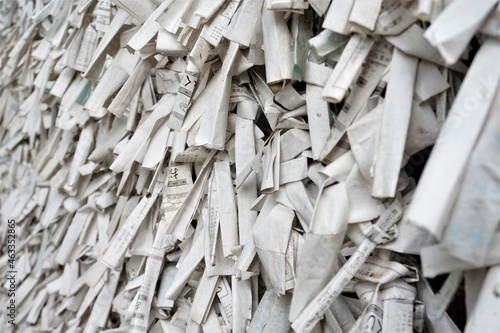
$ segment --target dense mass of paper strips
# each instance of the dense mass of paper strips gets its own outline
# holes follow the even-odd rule
[[[221,333],[460,332],[446,310],[459,286],[465,289],[466,332],[500,332],[500,3],[494,0],[5,0],[0,1],[0,198],[2,243],[6,238],[7,220],[16,220],[16,324],[9,324],[4,305],[9,302],[5,287],[0,290],[0,332],[158,332]],[[445,283],[436,293],[427,280],[443,274]],[[0,260],[2,272],[7,271],[8,256],[3,242]],[[427,160],[420,179],[414,177]]]

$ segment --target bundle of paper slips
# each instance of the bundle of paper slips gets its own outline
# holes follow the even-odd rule
[[[500,5],[498,0],[0,0],[0,291],[0,332],[165,333],[367,333],[500,332]]]

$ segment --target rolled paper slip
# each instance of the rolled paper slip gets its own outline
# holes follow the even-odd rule
[[[369,53],[375,41],[370,36],[364,37],[357,34],[353,34],[346,46],[328,81],[326,83],[322,95],[325,100],[331,103],[340,103],[344,97],[348,89]]]
[[[361,117],[361,113],[362,109],[368,107],[368,100],[374,92],[380,91],[381,80],[392,57],[393,49],[384,41],[377,41],[374,45],[361,69],[361,71],[351,88],[348,96],[340,111],[327,139],[326,143],[323,147],[320,157],[320,159],[325,157],[339,144],[347,129],[354,121]]]
[[[186,195],[180,207],[175,214],[167,228],[167,233],[172,234],[180,240],[185,239],[191,221],[198,207],[201,195],[202,195],[209,173],[212,168],[212,159],[215,153],[216,152],[212,152],[205,162],[199,175],[190,191]]]
[[[486,0],[478,2],[472,2],[465,0],[458,0],[446,7],[442,14],[433,23],[425,33],[426,39],[433,45],[438,48],[440,52],[447,64],[452,64],[456,62],[468,46],[471,39],[476,33],[484,22],[485,19],[494,8],[498,1],[496,0]],[[464,21],[461,17],[467,18]]]
[[[128,42],[127,45],[133,49],[138,51],[142,49],[158,32],[162,27],[157,21],[158,17],[172,4],[173,0],[169,0],[161,3],[161,4],[147,19],[141,27]]]
[[[222,33],[229,24],[238,7],[241,0],[235,0],[226,2],[219,12],[214,17],[209,23],[205,25],[206,29],[204,29],[202,33],[202,37],[215,47],[218,47],[223,38],[223,34]]]
[[[98,82],[94,90],[84,105],[84,109],[89,111],[89,115],[92,117],[101,118],[105,116],[107,112],[103,106],[108,98],[112,96],[127,80],[140,59],[140,55],[138,52],[134,53],[130,53],[124,49],[120,49]]]
[[[443,244],[451,255],[459,259],[470,263],[476,266],[484,264],[489,254],[496,251],[492,246],[496,230],[500,224],[498,216],[500,212],[500,175],[498,171],[500,163],[500,101],[498,97],[491,110],[485,126],[477,144],[465,173],[461,192],[458,196],[457,201],[450,217],[450,221],[444,235]]]
[[[350,27],[349,18],[355,0],[333,0],[330,5],[326,14],[325,19],[323,23],[323,28],[333,31],[337,33],[347,35]]]
[[[290,323],[288,320],[288,314],[290,307],[291,295],[287,294],[282,296],[269,289],[268,288],[258,306],[252,321],[248,329],[248,333],[285,332],[290,331]]]
[[[212,303],[215,296],[220,277],[218,276],[208,276],[207,272],[206,270],[201,278],[199,285],[196,291],[191,309],[190,316],[191,319],[199,324],[205,322]]]
[[[377,34],[383,35],[387,35],[391,36],[400,34],[416,21],[416,19],[407,8],[411,5],[411,2],[392,1],[386,6],[384,3],[384,7],[380,13],[376,23],[376,27],[375,30]]]
[[[230,24],[224,29],[222,33],[224,37],[243,46],[249,47],[253,37],[257,24],[259,24],[259,15],[262,10],[263,0],[255,0],[253,1],[244,1],[236,12]]]
[[[461,62],[456,62],[455,64],[447,65],[444,60],[438,49],[431,45],[424,36],[424,29],[420,27],[416,22],[400,34],[391,36],[386,36],[385,39],[399,49],[408,55],[410,55],[436,64],[442,66],[448,66],[452,69],[464,73],[467,71],[467,67]]]
[[[462,180],[462,176],[475,144],[479,136],[491,106],[495,99],[499,100],[498,88],[500,77],[500,66],[490,66],[491,60],[500,58],[500,41],[488,38],[479,50],[463,82],[450,110],[444,125],[441,130],[417,187],[414,197],[407,213],[409,222],[428,231],[439,240],[442,236],[448,222],[447,217],[455,201]],[[455,149],[458,145],[462,149]]]
[[[264,45],[266,65],[266,71],[267,83],[270,84],[277,83],[286,80],[291,80],[293,77],[293,59],[292,38],[287,25],[281,13],[280,12],[267,9],[263,9],[262,14],[262,22]]]
[[[350,24],[356,24],[369,30],[373,32],[380,10],[381,10],[382,0],[356,0],[352,8],[349,18]]]
[[[395,48],[391,64],[390,74],[382,117],[382,126],[375,161],[375,169],[373,183],[372,195],[377,198],[383,198],[394,197],[400,172],[400,167],[402,162],[411,114],[412,106],[411,108],[416,75],[418,59],[407,55]]]
[[[237,212],[236,201],[232,184],[229,161],[227,158],[226,160],[214,163],[214,167],[217,189],[217,196],[219,209],[220,223],[220,229],[223,247],[224,258],[232,256],[231,249],[238,245],[238,227],[236,221],[238,221]]]
[[[208,227],[209,228],[205,228],[205,239],[204,243],[205,251],[205,260],[208,266],[208,262],[212,267],[216,265],[216,250],[218,241],[220,220],[220,209],[218,200],[219,192],[214,180],[215,176],[213,172],[212,172],[208,181],[207,190],[209,194],[208,199],[204,201],[208,207],[208,214],[204,214],[205,216],[208,215],[205,219]]]
[[[94,135],[95,127],[92,123],[83,128],[80,137],[74,156],[68,178],[65,188],[68,191],[75,191],[75,187],[79,178],[80,178],[80,174],[77,169],[84,164],[90,152],[90,150],[94,141]]]
[[[165,220],[161,220],[159,224],[151,251],[147,259],[146,264],[145,271],[141,286],[139,290],[139,296],[135,306],[130,325],[129,332],[134,333],[146,332],[148,327],[151,303],[153,299],[156,283],[159,277],[165,251],[171,249],[174,242],[173,241],[172,236],[165,235],[165,228],[166,224]]]
[[[194,63],[188,61],[185,71],[184,75],[179,86],[178,91],[174,105],[172,113],[168,120],[168,126],[177,131],[181,129],[187,111],[190,105],[200,74],[199,70]],[[206,56],[208,56],[208,52],[202,53]]]
[[[212,96],[205,108],[201,119],[201,123],[195,141],[196,145],[219,150],[223,150],[225,143],[229,104],[229,97],[234,67],[239,46],[237,43],[231,42],[221,69],[212,80],[216,80],[218,88]]]
[[[500,306],[499,288],[498,283],[500,276],[500,265],[496,265],[489,269],[480,291],[479,297],[466,325],[464,332],[469,333],[477,332],[496,331],[500,330],[500,322],[498,319],[498,310]]]
[[[327,140],[330,130],[330,125],[328,104],[325,101],[321,99],[321,87],[309,84],[306,87],[307,95],[306,93],[307,111],[310,129],[309,133],[313,154],[315,160],[319,159],[321,151]]]
[[[267,285],[279,294],[284,295],[286,290],[285,283],[286,265],[285,256],[294,218],[294,214],[292,210],[280,204],[278,204],[272,209],[266,217],[257,221],[253,228],[252,235],[261,263],[261,270],[265,272],[264,279]]]
[[[108,111],[114,114],[118,117],[122,117],[125,110],[130,103],[132,99],[137,92],[144,81],[150,75],[150,71],[152,66],[149,61],[145,60],[146,61],[140,61],[134,69],[129,77],[113,100],[113,102],[107,107]]]
[[[251,319],[252,315],[252,284],[250,279],[246,280],[237,280],[234,275],[231,277],[232,293],[232,309],[233,331],[235,333],[245,333],[247,328],[247,322]]]
[[[362,242],[356,251],[334,276],[327,285],[309,304],[292,324],[292,328],[298,333],[309,333],[321,319],[332,302],[340,295],[344,288],[354,276],[358,270],[378,244],[379,240],[380,230],[384,232],[388,231],[391,226],[401,219],[403,211],[402,208],[401,197],[398,196],[385,212],[384,212],[373,226],[372,232],[369,233],[367,238]]]
[[[382,333],[403,332],[413,333],[413,322],[414,302],[416,294],[416,288],[401,281],[401,280],[397,280],[381,287],[381,295],[384,307],[383,310]]]
[[[239,236],[239,244],[243,245],[253,241],[251,234],[252,228],[257,218],[257,212],[250,209],[251,203],[258,197],[257,186],[257,177],[253,172],[242,182],[241,186],[236,188],[237,196],[237,211],[239,224],[238,228]],[[252,120],[246,119],[242,117],[238,116],[236,123],[235,143],[236,176],[240,175],[249,162],[254,158],[256,154],[254,133]],[[240,103],[238,107],[238,112],[243,113],[243,108]]]
[[[153,193],[149,198],[144,197],[137,206],[126,221],[114,236],[110,242],[103,256],[102,261],[105,265],[111,268],[117,268],[121,262],[124,256],[139,228],[148,214],[160,192],[162,187],[162,183],[157,183]]]

